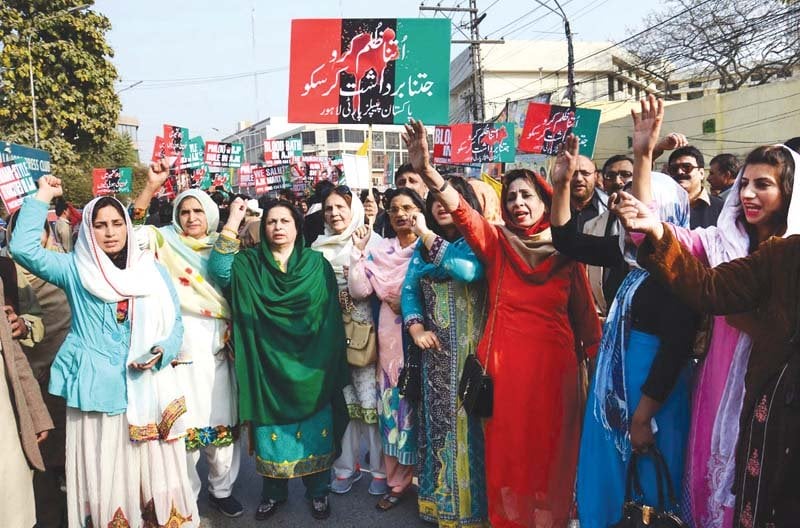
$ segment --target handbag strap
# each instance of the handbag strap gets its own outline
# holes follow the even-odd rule
[[[505,267],[504,263],[501,262],[498,282],[493,305],[492,322],[491,321],[489,336],[487,344],[487,350],[485,362],[482,365],[483,373],[486,374],[490,358],[492,352],[493,336],[496,322],[499,299]],[[477,358],[479,362],[480,364],[480,358]]]
[[[646,453],[653,459],[656,476],[656,481],[658,500],[658,509],[662,512],[677,506],[677,500],[668,467],[665,460],[660,452],[655,446],[651,446]],[[643,498],[644,494],[638,473],[637,464],[638,458],[645,455],[643,454],[633,453],[629,463],[626,481],[626,488],[625,501],[630,502],[636,497]],[[669,501],[669,505],[665,504],[664,489],[666,483],[667,497]]]

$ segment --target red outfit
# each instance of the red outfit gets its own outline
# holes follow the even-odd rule
[[[576,347],[582,347],[586,355],[594,357],[600,338],[600,324],[594,309],[590,289],[582,265],[557,253],[548,256],[533,268],[512,248],[502,228],[491,224],[462,199],[452,217],[466,240],[487,268],[489,315],[478,353],[482,362],[486,361],[493,319],[494,327],[488,359],[488,371],[494,382],[494,410],[485,427],[486,481],[490,521],[493,527],[566,527],[572,503],[584,402],[581,394]]]

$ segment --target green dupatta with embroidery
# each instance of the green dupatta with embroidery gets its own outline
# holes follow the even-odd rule
[[[299,233],[285,273],[279,267],[264,236],[259,246],[236,254],[231,271],[231,289],[235,367],[239,388],[239,411],[241,420],[268,425],[297,423],[309,417],[330,403],[333,410],[335,445],[338,453],[348,418],[342,390],[349,382],[349,370],[346,358],[346,344],[335,273],[321,253],[304,247],[302,237]],[[260,228],[264,232],[264,218]]]

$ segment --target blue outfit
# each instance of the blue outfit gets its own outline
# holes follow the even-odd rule
[[[42,227],[48,211],[48,204],[29,196],[21,208],[10,247],[14,260],[40,278],[57,286],[65,291],[72,313],[71,328],[52,365],[49,392],[65,399],[68,407],[114,415],[124,413],[127,408],[126,374],[130,340],[130,318],[117,322],[117,303],[105,303],[88,292],[82,284],[73,253],[63,254],[45,250],[40,243]],[[155,264],[170,291],[175,308],[176,319],[169,338],[157,344],[165,352],[153,368],[157,370],[169,364],[178,355],[183,335],[179,301],[171,280],[163,266]]]
[[[426,330],[434,332],[441,345],[441,350],[423,350],[421,361],[422,394],[417,410],[419,455],[417,469],[419,480],[418,502],[421,519],[448,527],[470,527],[487,526],[488,514],[485,484],[484,441],[481,419],[466,414],[458,400],[457,389],[466,357],[479,342],[486,320],[486,286],[484,280],[484,268],[463,238],[450,243],[437,236],[425,259],[422,241],[418,242],[411,259],[401,293],[401,304],[406,328],[415,323],[423,324]]]

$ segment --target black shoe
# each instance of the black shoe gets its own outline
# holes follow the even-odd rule
[[[209,503],[222,513],[224,515],[230,518],[235,518],[241,516],[243,513],[243,507],[239,501],[232,496],[233,495],[223,498],[218,498],[209,493]]]
[[[276,501],[272,499],[263,500],[262,501],[257,508],[255,515],[255,519],[261,521],[265,520],[272,516],[277,510],[280,504],[281,504],[285,501]]]
[[[326,519],[331,515],[330,506],[328,496],[313,498],[311,505],[312,516],[316,519],[321,520]]]

